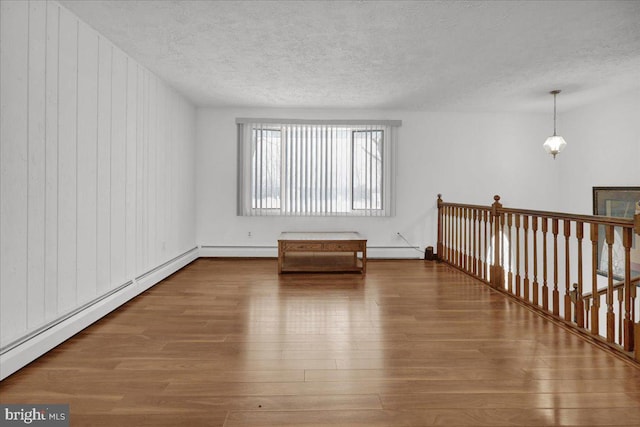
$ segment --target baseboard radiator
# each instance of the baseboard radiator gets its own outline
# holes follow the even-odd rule
[[[63,342],[125,303],[153,286],[165,278],[179,270],[199,257],[199,248],[195,247],[126,282],[104,294],[82,305],[0,348],[0,381]]]

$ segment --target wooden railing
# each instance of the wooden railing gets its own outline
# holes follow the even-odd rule
[[[640,266],[632,262],[632,254],[637,257],[640,250],[640,215],[637,211],[633,219],[593,216],[508,208],[503,207],[498,195],[491,206],[445,203],[438,194],[438,229],[437,258],[471,275],[495,288],[552,317],[640,362],[640,323],[636,323],[636,314],[639,310],[636,289],[640,284]]]

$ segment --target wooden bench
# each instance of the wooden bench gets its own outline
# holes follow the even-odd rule
[[[289,272],[353,272],[366,273],[366,241],[358,232],[282,232],[278,240],[278,273]]]

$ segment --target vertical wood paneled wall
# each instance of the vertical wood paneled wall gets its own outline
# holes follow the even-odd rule
[[[637,342],[640,338],[640,324],[636,315],[640,310],[640,302],[637,298],[637,288],[640,284],[640,276],[633,274],[630,251],[640,243],[640,214],[636,213],[634,219],[615,218],[506,208],[501,205],[499,196],[495,196],[492,206],[483,206],[443,202],[439,195],[438,202],[438,258],[537,309],[542,311],[625,354],[640,360],[640,350]],[[614,248],[617,253],[616,260],[623,266],[622,270],[614,270]],[[604,253],[609,255],[605,258],[601,258]]]
[[[194,179],[195,109],[183,98],[74,15],[53,1],[4,1],[0,2],[0,72],[1,131],[0,171],[0,347],[5,347],[31,332],[188,250],[195,246],[194,213]]]

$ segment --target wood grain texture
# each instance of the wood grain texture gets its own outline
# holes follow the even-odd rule
[[[640,424],[640,370],[502,296],[498,292],[445,265],[427,261],[370,261],[367,275],[339,274],[302,274],[278,275],[276,259],[199,259],[1,383],[0,403],[70,403],[72,426],[171,425],[214,426],[452,426],[575,425],[612,426]]]

